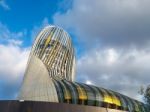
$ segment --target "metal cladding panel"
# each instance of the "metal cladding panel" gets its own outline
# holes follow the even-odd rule
[[[51,26],[47,26],[38,34],[32,47],[28,61],[27,66],[24,77],[23,82],[20,93],[18,97],[18,99],[28,100],[35,101],[43,101],[58,102],[58,99],[55,87],[53,81],[52,83],[52,78],[56,78],[59,80],[64,79],[72,81],[74,80],[75,70],[75,61],[74,48],[73,48],[71,40],[68,34],[62,29],[58,27]]]
[[[30,59],[30,61],[28,65],[28,67],[25,74],[22,85],[19,96],[17,97],[21,100],[25,100],[40,101],[45,101],[58,102],[58,99],[55,87],[53,83],[51,77],[50,79],[48,71],[45,66],[40,59],[39,60],[36,56],[32,56]]]

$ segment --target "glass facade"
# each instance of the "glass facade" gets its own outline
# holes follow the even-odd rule
[[[57,27],[49,26],[48,26],[42,30],[37,37],[32,48],[30,56],[31,55],[33,55],[39,58],[44,64],[49,72],[50,77],[57,77],[62,79],[66,79],[72,81],[74,80],[75,63],[74,48],[73,48],[70,36],[62,29]]]
[[[53,79],[54,84],[56,88],[57,94],[59,94],[58,97],[59,102],[64,103],[77,104],[93,106],[105,107],[115,109],[127,111],[136,112],[147,112],[146,109],[141,102],[139,102],[128,97],[112,91],[102,88],[90,85],[74,82],[69,81],[65,80],[61,80]]]
[[[50,102],[56,102],[72,104],[76,104],[93,106],[102,107],[113,109],[126,111],[133,112],[148,112],[148,110],[146,110],[146,105],[142,103],[116,92],[102,88],[94,86],[81,83],[74,82],[75,68],[75,55],[73,46],[71,40],[70,36],[62,29],[58,27],[52,26],[47,26],[38,34],[32,47],[28,62],[23,81],[19,96],[18,97],[19,100],[43,101]]]

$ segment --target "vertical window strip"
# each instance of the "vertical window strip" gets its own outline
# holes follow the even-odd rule
[[[39,37],[37,41],[38,42],[35,42],[34,46],[35,44],[35,50],[33,50],[34,54],[37,55],[38,55],[38,52],[40,48],[41,43],[40,45],[40,43],[44,34],[48,31],[47,30],[43,30],[43,33],[41,30],[42,34],[40,35],[39,36]]]
[[[71,94],[69,90],[63,82],[62,80],[58,80],[58,81],[62,88],[64,94],[64,98],[66,103],[70,103],[71,99]]]
[[[105,91],[106,90],[102,88],[100,89],[103,93],[104,97],[104,102],[108,103],[113,104],[112,97]]]
[[[47,39],[49,32],[48,32],[46,33],[45,33],[44,37],[41,42],[43,44],[43,48],[41,50],[39,54],[40,54],[39,56],[40,60],[45,52],[46,47],[47,49],[47,41],[48,37]],[[52,31],[50,33],[54,32],[53,31],[53,28]]]
[[[58,65],[59,59],[58,61],[59,57],[59,54],[61,45],[60,44],[58,40],[56,40],[56,48],[53,55],[53,60],[52,58],[53,62],[52,62],[54,65],[57,72],[58,69]],[[60,31],[58,36],[62,35],[61,34],[61,33]],[[58,37],[57,39],[59,39]],[[56,57],[57,57],[57,58],[56,59]],[[58,75],[58,72],[57,73]]]
[[[80,82],[80,86],[82,86],[86,92],[87,96],[88,101],[87,99],[87,105],[95,106],[96,105],[96,101],[95,103],[96,99],[96,94],[95,96],[96,93],[90,88],[91,87],[85,84],[81,84]]]
[[[65,54],[64,56],[65,52],[66,49],[65,48],[64,50],[62,45],[62,49],[61,60],[60,66],[61,76],[62,74],[65,79],[66,79],[64,72],[64,65],[65,67],[64,62]]]
[[[140,111],[139,104],[134,100],[131,101],[134,103],[135,111],[139,112]]]
[[[60,85],[56,79],[53,79],[54,84],[56,89],[59,101],[59,102],[63,103],[64,101],[64,94],[62,89]]]
[[[44,53],[47,55],[45,58],[45,60],[43,60],[46,65],[48,66],[48,61],[49,63],[48,56],[49,53],[50,55],[50,51],[51,47],[50,44],[52,40],[52,38],[54,34],[55,29],[54,27],[52,32],[51,30],[51,32],[47,38],[46,42],[47,46],[46,44],[46,50],[48,50]]]
[[[54,30],[51,36],[51,40],[49,44],[50,44],[51,47],[48,54],[50,55],[48,56],[46,61],[48,68],[51,68],[51,66],[49,66],[51,62],[52,53],[54,49],[53,41],[54,43],[54,38],[57,32],[55,27]]]
[[[74,83],[74,84],[76,87],[78,92],[79,98],[79,104],[83,104],[87,105],[87,100],[88,98],[85,90],[83,90],[85,89],[81,87],[78,83]]]
[[[51,62],[49,65],[51,67],[53,63],[55,66],[55,61],[54,63],[55,59],[56,52],[59,52],[57,51],[58,47],[57,49],[58,45],[58,42],[57,44],[58,40],[54,40],[54,44],[53,49],[51,53],[52,55],[51,56],[51,60],[50,58]],[[58,30],[58,29],[57,28],[57,30]],[[58,33],[59,33],[59,32],[58,31]],[[56,37],[56,36],[55,35],[55,37]],[[57,37],[57,39],[58,39],[58,38]]]
[[[133,105],[128,97],[124,96],[124,98],[125,98],[127,102],[129,112],[130,111],[134,111]]]
[[[123,110],[127,110],[128,106],[127,108],[127,102],[124,98],[123,96],[118,93],[114,92],[117,97],[119,98],[121,105],[121,106]]]
[[[63,80],[63,81],[68,89],[70,89],[72,102],[73,104],[77,104],[78,102],[78,94],[77,90],[74,85],[73,82],[70,82],[66,80]]]
[[[102,95],[99,91],[97,87],[90,85],[91,86],[87,85],[94,91],[95,97],[95,106],[102,106],[101,103],[103,100],[103,96]]]
[[[114,93],[109,90],[105,90],[108,92],[106,93],[109,93],[112,98],[113,104],[115,104],[117,106],[121,106],[121,102],[120,101],[116,96]]]
[[[45,36],[49,31],[47,31],[43,32],[43,33],[39,39],[38,43],[36,44],[38,45],[35,50],[36,54],[35,52],[36,56],[38,56],[39,58],[40,54],[40,53],[43,48],[43,43],[42,43]]]

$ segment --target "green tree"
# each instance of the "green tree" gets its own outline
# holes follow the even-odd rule
[[[146,90],[145,88],[144,97],[145,101],[149,108],[150,108],[150,85],[148,86],[147,86]]]

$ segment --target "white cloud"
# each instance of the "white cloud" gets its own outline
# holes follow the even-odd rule
[[[150,25],[150,13],[150,0],[92,0],[73,0],[72,7],[63,13],[58,11],[53,18],[55,24],[60,26],[71,32],[78,42],[79,42],[77,47],[85,47],[79,53],[79,58],[77,66],[77,80],[86,82],[89,81],[96,85],[118,91],[129,96],[135,98],[140,99],[142,98],[138,95],[138,91],[141,85],[148,85],[150,77],[149,75],[150,71],[149,69],[150,63],[150,31],[149,33]]]
[[[4,43],[3,42],[9,43],[7,42],[13,42],[13,40],[16,40],[14,42],[17,42],[19,44],[23,38],[24,37],[26,36],[27,32],[26,30],[21,31],[17,32],[14,32],[10,31],[6,25],[1,23],[0,21],[0,30],[1,28],[0,33],[0,42]]]
[[[9,39],[8,42],[10,45],[18,45],[18,46],[22,45],[23,42],[20,40]]]
[[[92,82],[88,80],[85,82],[85,83],[89,85],[92,85]]]
[[[122,52],[122,51],[113,48],[109,49],[106,49],[102,51],[98,49],[95,49],[87,52],[83,55],[81,57],[78,61],[77,64],[77,68],[78,72],[76,77],[78,81],[85,82],[85,83],[89,82],[93,82],[93,84],[100,87],[104,87],[121,93],[137,99],[141,100],[141,98],[138,92],[141,86],[142,85],[147,86],[148,82],[149,84],[150,74],[149,76],[150,70],[149,68],[150,64],[150,52],[144,51],[138,51],[137,49],[133,49],[127,52]],[[110,61],[111,58],[111,64],[109,63]],[[113,64],[112,62],[113,59]]]
[[[96,43],[100,45],[98,46],[104,47],[108,46],[111,47],[115,47],[122,46],[127,48],[134,45],[140,48],[144,46],[149,45],[150,41],[150,31],[149,33],[150,25],[150,13],[149,15],[150,9],[150,1],[148,0],[92,0],[94,1],[88,0],[74,0],[72,7],[65,12],[66,13],[61,13],[59,12],[55,14],[54,19],[55,24],[56,24],[63,27],[67,29],[73,29],[76,31],[75,34],[78,38],[79,39],[85,42],[85,44],[91,47],[91,44],[95,44]]]
[[[10,98],[14,98],[18,92],[19,88],[20,87],[23,76],[27,61],[29,53],[29,48],[21,48],[16,44],[10,44],[6,45],[0,44],[0,76],[0,99],[5,99],[5,98],[9,99]]]
[[[26,31],[16,32],[11,32],[6,25],[5,25],[0,22],[0,58],[0,94],[0,99],[13,99],[17,96],[19,88],[20,87],[24,72],[28,56],[29,52],[29,48],[23,48],[21,47],[23,43],[22,41],[21,41],[26,34]]]
[[[108,64],[112,64],[115,63],[116,59],[117,61],[118,55],[114,49],[109,49],[107,52],[106,50],[107,54],[107,62]]]

